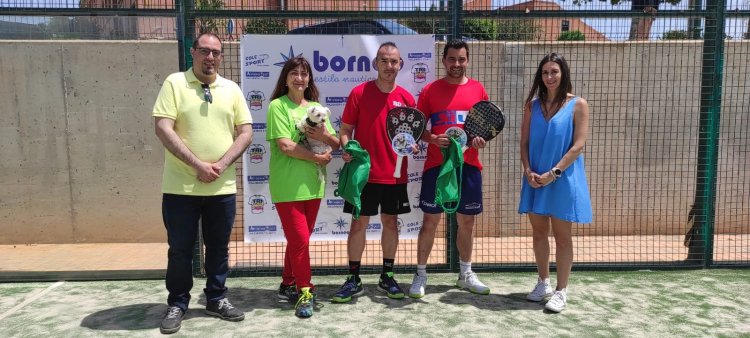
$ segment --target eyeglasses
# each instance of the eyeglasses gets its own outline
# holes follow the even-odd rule
[[[212,96],[209,85],[207,84],[202,84],[201,87],[203,88],[204,94],[204,100],[209,103],[212,103]]]
[[[214,50],[207,48],[201,48],[203,47],[195,49],[203,56],[208,56],[209,54],[213,55],[213,57],[217,58],[221,56],[222,55],[222,51],[220,50]]]

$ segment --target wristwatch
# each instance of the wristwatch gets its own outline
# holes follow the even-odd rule
[[[562,174],[562,170],[561,169],[557,167],[553,167],[550,171],[555,178],[559,178]]]

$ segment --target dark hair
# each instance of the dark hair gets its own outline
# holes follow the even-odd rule
[[[380,54],[380,50],[387,47],[398,49],[398,48],[394,42],[389,41],[382,43],[378,48],[376,54],[376,61]]]
[[[212,32],[205,32],[198,35],[193,42],[192,47],[194,49],[198,48],[198,43],[201,37],[206,36],[212,36],[218,40],[222,46],[222,50],[223,48],[223,44],[222,40],[214,33]]]
[[[286,84],[286,80],[290,72],[300,66],[301,66],[309,73],[309,79],[308,86],[305,90],[303,95],[306,100],[311,101],[318,102],[319,96],[319,92],[315,84],[313,74],[309,63],[304,57],[295,57],[288,60],[284,65],[273,92],[271,100],[273,100],[288,94],[289,90]]]
[[[469,50],[468,45],[465,41],[458,39],[452,39],[444,46],[443,53],[442,57],[445,58],[449,49],[454,49],[458,50],[462,49],[462,48],[466,50],[466,55],[468,59],[469,55]]]
[[[548,101],[548,94],[547,89],[543,82],[542,75],[542,70],[544,65],[549,62],[553,62],[559,65],[561,72],[561,81],[558,91],[554,100],[555,105],[553,106],[555,110],[559,109],[565,101],[568,93],[572,93],[572,89],[573,89],[570,77],[570,70],[566,61],[562,55],[552,52],[543,57],[538,66],[533,82],[532,86],[526,99],[525,104],[527,105],[532,101],[534,97],[538,97],[543,102]]]
[[[379,50],[385,47],[390,47],[398,49],[397,45],[393,42],[392,41],[388,41],[383,43],[382,43],[378,48],[377,52],[381,51]]]

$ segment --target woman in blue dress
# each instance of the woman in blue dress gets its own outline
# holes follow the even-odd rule
[[[582,152],[587,138],[589,123],[589,107],[585,99],[573,95],[569,66],[561,55],[551,52],[540,61],[534,78],[532,87],[525,102],[520,144],[520,156],[523,167],[523,179],[518,213],[527,213],[533,230],[533,248],[539,276],[536,286],[526,297],[532,301],[541,301],[549,296],[545,309],[555,312],[563,311],[567,302],[567,286],[573,260],[572,223],[592,223],[592,211]],[[557,281],[555,290],[551,288],[549,267],[550,247],[549,239],[550,229],[554,234],[556,246],[556,269]]]

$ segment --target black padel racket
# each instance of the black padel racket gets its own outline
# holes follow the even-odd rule
[[[417,109],[408,107],[397,107],[388,111],[386,119],[386,128],[389,139],[392,145],[397,144],[403,144],[404,136],[396,137],[400,134],[407,134],[412,137],[405,139],[411,140],[415,143],[421,136],[425,129],[427,121],[425,115]],[[404,151],[394,146],[394,151],[397,155],[397,161],[394,173],[394,177],[398,178],[400,177],[402,161],[404,156]]]
[[[472,106],[467,116],[464,125],[464,129],[467,134],[467,145],[470,145],[472,141],[475,137],[482,137],[485,141],[489,141],[496,137],[502,130],[505,124],[505,117],[501,108],[489,101],[481,101]]]

